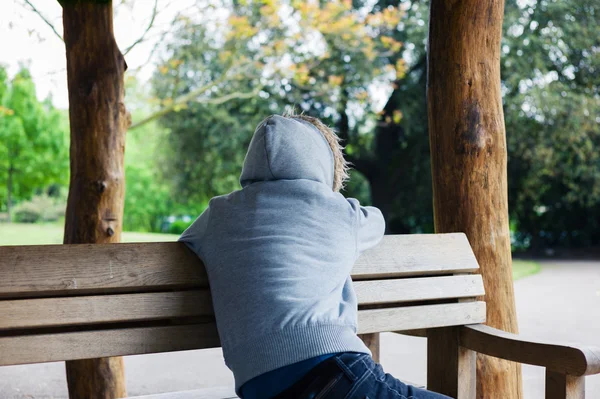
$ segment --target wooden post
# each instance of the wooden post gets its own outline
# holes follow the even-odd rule
[[[436,328],[427,330],[427,389],[444,394],[456,399],[474,399],[476,387],[475,381],[476,367],[475,352],[459,346],[459,327],[449,327],[445,328]]]
[[[66,217],[64,243],[115,243],[120,241],[125,193],[124,159],[125,133],[131,121],[124,105],[124,85],[123,76],[126,69],[126,63],[116,44],[113,33],[112,4],[110,0],[60,0],[63,10],[64,39],[66,48],[71,138],[70,157],[70,185]],[[70,361],[66,363],[67,379],[70,398],[85,399],[93,398],[106,399],[126,397],[123,362],[121,357]],[[97,265],[104,268],[109,265]]]
[[[571,376],[554,372],[547,369],[546,371],[545,386],[545,399],[585,399],[585,376]]]
[[[431,0],[428,57],[428,81],[427,92],[434,200],[434,220],[437,233],[466,232],[481,267],[486,293],[488,325],[513,333],[517,333],[517,325],[512,275],[507,194],[507,152],[500,83],[500,47],[504,6],[504,0]],[[478,354],[477,398],[501,397],[518,399],[522,397],[520,365]]]
[[[372,357],[375,362],[380,363],[380,333],[372,333],[370,334],[360,334],[358,335],[369,349],[372,353]]]

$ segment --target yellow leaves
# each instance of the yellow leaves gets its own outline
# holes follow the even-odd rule
[[[276,27],[280,25],[281,23],[278,12],[279,12],[279,6],[273,1],[267,1],[266,0],[262,1],[263,5],[259,10],[261,15],[266,21],[268,26]]]
[[[403,14],[397,7],[388,7],[382,11],[382,20],[384,25],[389,28],[395,28],[399,23]]]
[[[328,77],[328,81],[330,85],[335,86],[341,86],[344,80],[344,76],[341,76],[331,75]]]
[[[297,65],[294,69],[294,80],[298,82],[301,86],[302,85],[306,84],[309,80],[309,72],[310,72],[307,65],[303,64],[299,65]]]
[[[162,75],[166,75],[168,73],[169,69],[167,66],[163,65],[158,67],[159,71]]]
[[[224,50],[219,53],[219,60],[223,63],[225,64],[233,58],[233,52],[229,50]]]
[[[384,47],[389,49],[393,52],[396,53],[401,49],[402,45],[402,43],[389,36],[381,36],[380,39]]]
[[[287,48],[286,44],[284,40],[276,40],[276,41],[272,43],[273,49],[278,53],[282,53]]]
[[[0,115],[2,115],[9,116],[14,115],[14,110],[11,109],[0,105]]]
[[[260,30],[256,27],[251,26],[249,21],[246,16],[240,16],[232,15],[229,19],[229,25],[231,29],[228,35],[228,38],[243,39],[247,39],[253,36]]]
[[[169,61],[169,66],[170,64],[171,68],[175,69],[182,64],[183,64],[183,60],[178,59],[174,59]]]
[[[362,90],[355,94],[355,98],[361,102],[367,100],[369,96],[368,92],[366,90]]]
[[[399,110],[394,110],[393,112],[392,119],[395,124],[399,124],[403,116],[402,112]]]
[[[398,59],[395,65],[396,75],[396,79],[401,79],[405,76],[406,72],[406,64],[404,59],[400,58],[401,59]]]
[[[388,29],[392,29],[396,28],[400,21],[403,15],[403,11],[402,11],[396,7],[386,7],[383,11],[371,14],[366,17],[365,22],[368,25],[375,28]]]

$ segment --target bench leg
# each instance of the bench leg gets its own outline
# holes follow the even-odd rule
[[[585,376],[578,377],[566,375],[547,370],[546,369],[545,396],[546,399],[585,399]]]
[[[358,335],[369,349],[372,353],[373,360],[378,363],[380,362],[380,333],[373,333],[371,334],[360,334]]]
[[[449,327],[445,328],[428,329],[427,334],[427,389],[450,396],[457,399],[474,399],[476,395],[476,359],[475,352],[459,346],[458,327]]]

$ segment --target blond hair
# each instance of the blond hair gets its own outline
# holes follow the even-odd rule
[[[296,114],[292,112],[285,112],[282,116],[286,118],[303,120],[313,125],[321,132],[328,143],[332,151],[334,160],[334,168],[333,191],[338,192],[342,189],[349,178],[349,163],[345,160],[343,152],[344,147],[340,143],[340,139],[334,131],[317,118],[301,114]]]

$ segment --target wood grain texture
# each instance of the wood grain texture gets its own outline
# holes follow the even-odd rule
[[[500,48],[504,7],[504,0],[432,0],[430,7],[428,55],[428,77],[427,90],[434,201],[434,224],[437,233],[466,232],[480,266],[487,295],[487,325],[517,334],[517,322],[513,288],[507,194],[507,151],[500,81]],[[520,366],[495,359],[478,356],[478,398],[504,397],[514,399],[522,398]]]
[[[210,291],[206,290],[88,296],[8,300],[0,300],[0,314],[4,315],[0,320],[0,329],[34,328],[121,322],[133,322],[197,316],[213,316],[213,312]],[[442,299],[481,295],[483,290],[480,276],[442,276],[412,279],[368,281],[354,283],[360,305],[365,305],[419,301],[430,299]]]
[[[199,291],[169,292],[116,295],[50,298],[0,301],[0,330],[66,326],[79,326],[106,323],[147,321],[199,316],[209,316],[214,314],[209,290]]]
[[[482,279],[480,275],[465,275],[461,276],[443,276],[420,278],[390,279],[382,280],[360,281],[354,282],[354,286],[357,296],[360,305],[365,305],[389,303],[463,298],[467,298],[481,296],[485,294]]]
[[[166,393],[131,397],[128,399],[237,399],[238,397],[235,393],[233,387],[215,387],[217,388],[200,389]]]
[[[358,315],[358,334],[364,334],[379,332],[385,332],[449,326],[462,325],[473,323],[480,323],[485,321],[485,302],[467,302],[465,303],[458,303],[416,306],[397,308],[365,310],[359,310]]]
[[[477,352],[516,362],[546,367],[550,371],[577,376],[596,374],[600,373],[600,348],[589,346],[563,345],[536,340],[528,339],[483,325],[470,325],[460,328],[460,344]]]
[[[380,362],[380,333],[372,333],[370,334],[358,334],[359,337],[364,343],[371,352],[373,360],[378,363]]]
[[[60,0],[63,10],[63,25],[66,54],[69,100],[70,142],[70,181],[65,222],[64,244],[89,243],[115,243],[120,241],[124,206],[125,182],[124,152],[125,148],[125,133],[132,120],[124,105],[124,74],[127,66],[114,38],[112,1],[74,1]],[[127,396],[122,359],[101,359],[66,365],[70,399],[109,399]]]
[[[208,283],[206,273],[201,261],[182,243],[140,243],[134,244],[25,246],[0,246],[0,298],[8,298],[75,295],[101,293],[155,291],[159,289],[206,287]],[[352,274],[354,280],[359,281],[368,278],[399,277],[453,273],[466,273],[475,271],[479,268],[464,234],[446,234],[442,235],[398,235],[386,236],[378,246],[364,253],[356,262]]]
[[[474,399],[476,392],[476,359],[475,352],[465,348],[461,348],[459,344],[459,332],[458,327],[449,327],[447,328],[436,328],[428,330],[427,349],[427,388],[436,392],[442,393],[456,399]]]
[[[545,383],[545,399],[585,399],[585,377],[578,377],[565,375],[548,370],[546,370]]]
[[[0,337],[0,365],[30,363],[138,354],[205,348],[219,346],[218,335],[214,324],[201,324],[203,325],[163,327],[145,327],[44,334],[9,336]],[[448,304],[416,306],[401,308],[362,310],[358,312],[359,334],[365,334],[408,329],[438,327],[482,322],[485,316],[485,302],[469,302]]]
[[[396,277],[476,272],[479,267],[465,234],[459,233],[454,234],[422,234],[400,235],[386,235],[378,246],[362,254],[356,262],[352,271],[352,276],[355,281],[370,278]]]
[[[158,327],[149,327],[49,334],[28,335],[12,337],[0,337],[0,366],[5,365],[26,364],[68,360],[155,353],[219,347],[220,343],[215,323],[193,325]]]
[[[120,292],[141,292],[160,289],[207,287],[208,283],[205,268],[195,254],[182,243],[169,243],[49,245],[37,246],[0,246],[0,298],[10,298],[73,295]]]

